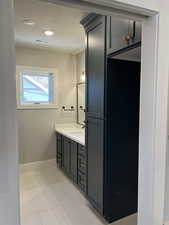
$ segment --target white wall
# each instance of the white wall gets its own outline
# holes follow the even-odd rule
[[[85,51],[83,51],[79,53],[76,55],[76,64],[77,76],[77,80],[78,82],[82,82],[82,80],[80,78],[82,74],[83,71],[84,73],[85,69]]]
[[[15,71],[14,48],[14,43],[13,20],[13,6],[11,0],[1,0],[0,3],[0,225],[19,225],[19,202],[18,175],[18,154],[17,145],[16,122],[16,114],[15,81]]]
[[[79,83],[83,82],[83,83],[86,81],[81,80],[81,76],[84,71],[85,73],[85,51],[83,51],[79,53],[76,56],[76,66],[77,82]],[[78,86],[78,100],[79,106],[83,106],[84,109],[85,107],[85,85],[83,84],[79,85]],[[84,111],[79,109],[78,112],[78,120],[80,124],[83,124],[85,120],[85,113]]]
[[[71,123],[76,122],[76,112],[63,112],[60,108],[64,105],[67,107],[73,106],[76,107],[76,76],[74,60],[74,56],[70,54],[66,54],[61,52],[33,49],[29,48],[17,47],[16,50],[16,64],[21,66],[18,67],[20,70],[26,67],[30,68],[35,67],[46,68],[50,71],[51,68],[56,74],[56,89],[57,101],[59,109],[35,109],[17,110],[18,122],[19,147],[20,159],[20,163],[25,163],[29,162],[45,160],[56,157],[56,145],[54,129],[54,123]]]

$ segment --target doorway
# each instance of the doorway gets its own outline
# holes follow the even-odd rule
[[[144,30],[146,30],[146,25],[149,26],[149,25],[155,29],[152,30],[156,30],[156,21],[152,20],[148,20],[144,25]],[[154,195],[153,194],[147,197],[152,198],[150,201],[150,198],[148,202],[153,202],[151,201],[154,197]],[[150,41],[147,45],[147,47],[150,47],[150,45],[155,43],[155,41],[151,42]],[[153,152],[148,151],[148,156],[151,156],[153,155]],[[146,60],[146,55],[145,55],[146,49],[142,48],[144,49],[143,54],[145,57],[144,60],[145,58]],[[152,179],[149,180],[149,184],[148,186],[150,185],[152,187],[151,185]],[[154,109],[154,106],[152,105],[150,105],[149,104],[150,109],[151,107]],[[152,215],[151,213],[151,209],[153,208],[149,207],[148,207],[150,210],[150,215]],[[149,176],[153,174],[149,174],[143,173]],[[151,54],[155,57],[156,57],[156,54]],[[154,115],[154,113],[151,113],[148,115]],[[140,181],[143,182],[145,181],[141,179]],[[153,66],[153,71],[155,71],[155,69]],[[144,220],[142,216],[142,218],[141,222],[142,221]],[[146,38],[146,33],[142,34],[145,35]],[[149,131],[153,133],[151,129]],[[142,121],[144,117],[144,116],[143,114]],[[151,146],[150,144],[150,149],[152,149]],[[153,48],[155,46],[152,46],[152,50]],[[144,168],[140,165],[142,169]],[[142,93],[144,97],[145,93],[144,94]],[[144,105],[143,103],[145,102],[142,102],[143,106]],[[153,38],[152,36],[152,40],[154,40]],[[153,189],[149,190],[149,191],[153,191],[151,190]],[[162,189],[161,192],[158,193],[162,193]],[[153,87],[154,89],[154,86],[150,86]],[[162,201],[161,197],[160,200]],[[152,110],[151,112],[153,112],[153,110]],[[149,121],[147,121],[147,122],[151,122]],[[151,128],[153,127],[151,126],[150,126]],[[147,145],[146,145],[147,147],[149,146]],[[152,168],[151,165],[150,168]],[[162,186],[159,187],[162,188]],[[154,62],[156,61],[155,59]],[[143,128],[142,126],[141,129]],[[145,193],[147,190],[144,192]],[[151,216],[151,218],[150,221],[152,218]],[[156,49],[155,47],[154,49]],[[146,63],[145,61],[144,63]],[[144,70],[143,72],[145,72]],[[152,74],[154,74],[153,72]],[[149,157],[147,158],[149,159]],[[152,119],[151,121],[152,122]],[[151,158],[153,157],[150,157]],[[141,199],[140,200],[141,202]],[[161,203],[162,205],[162,202]]]

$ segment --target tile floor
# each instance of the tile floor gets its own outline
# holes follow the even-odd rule
[[[56,165],[54,160],[50,160],[45,162],[29,164],[25,166],[22,166],[20,176],[20,188],[21,210],[21,225],[105,225],[108,224],[104,221],[96,214],[82,194],[79,191],[59,169],[57,169]],[[111,224],[115,225],[136,225],[136,215],[135,215]]]

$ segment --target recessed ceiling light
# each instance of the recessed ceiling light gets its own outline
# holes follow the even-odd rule
[[[44,34],[47,36],[51,36],[54,35],[54,32],[50,30],[46,30],[45,32],[44,30]]]
[[[35,25],[35,22],[34,22],[29,19],[24,19],[23,22],[26,26],[27,25],[31,26]]]

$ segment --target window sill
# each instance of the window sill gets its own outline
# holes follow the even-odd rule
[[[43,110],[48,109],[54,109],[58,110],[60,108],[57,106],[44,105],[40,105],[36,106],[32,105],[30,106],[19,106],[18,105],[17,110],[40,110],[45,109]]]

